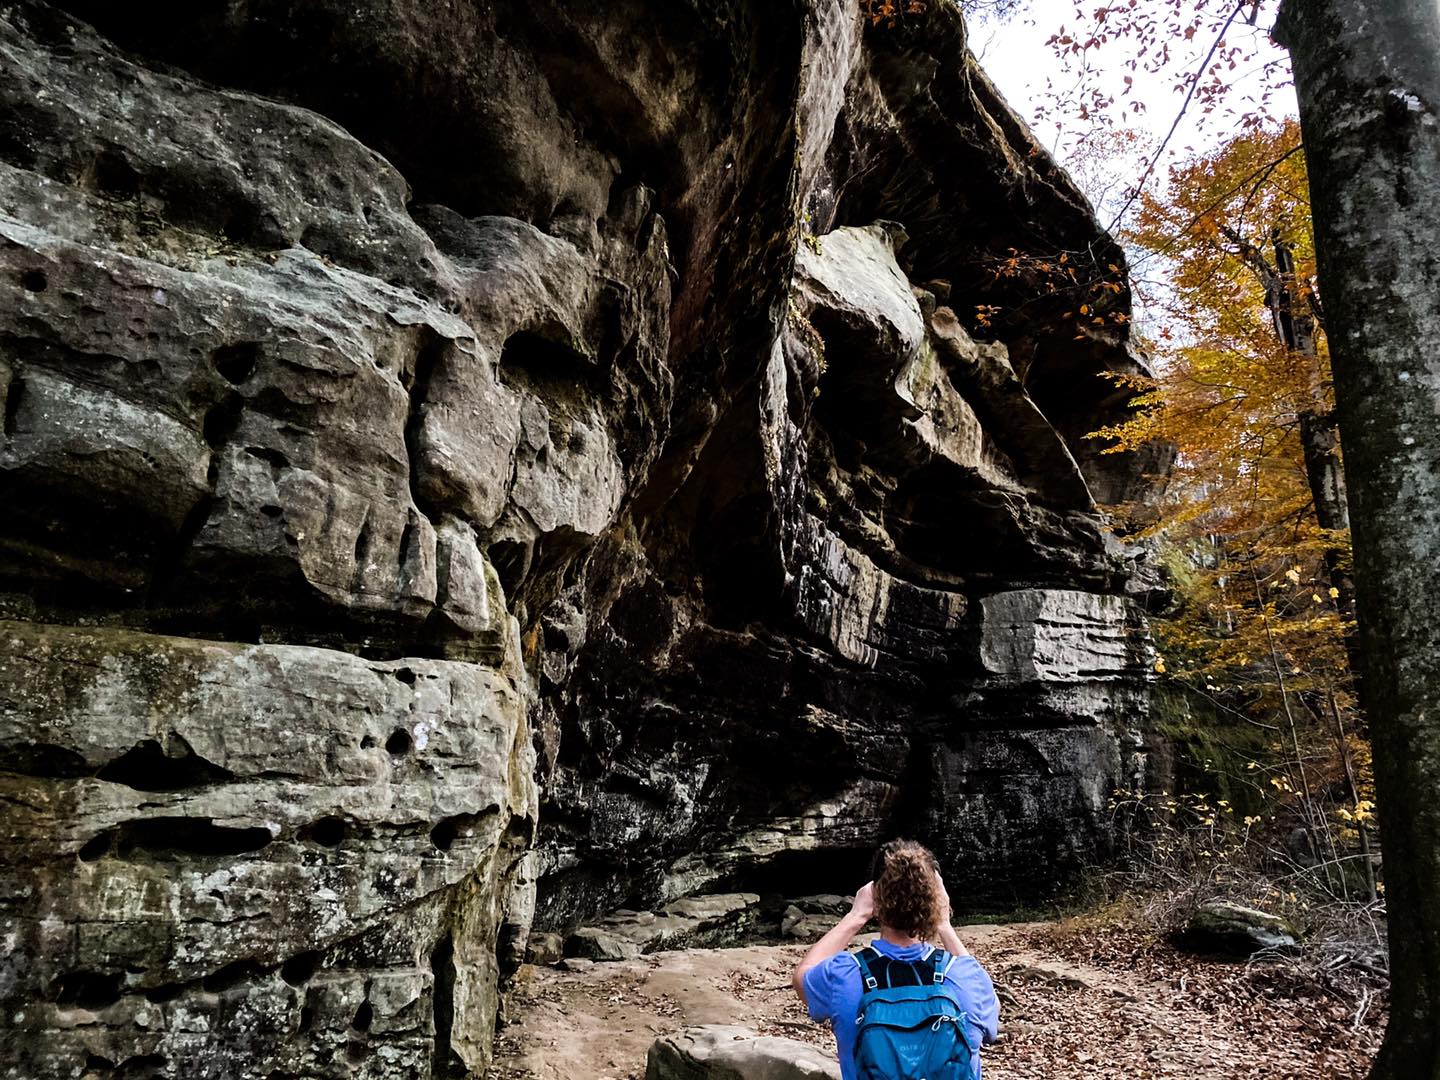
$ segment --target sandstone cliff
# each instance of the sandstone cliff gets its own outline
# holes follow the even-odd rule
[[[228,1078],[460,1076],[484,1067],[502,980],[534,928],[562,932],[620,905],[653,905],[698,891],[845,888],[875,840],[903,830],[942,851],[952,892],[977,906],[1036,895],[1107,845],[1106,792],[1144,778],[1147,649],[1141,605],[1146,579],[1095,508],[1139,491],[1143,463],[1098,455],[1083,436],[1125,404],[1103,372],[1138,371],[1122,322],[1078,328],[1071,313],[1102,277],[1117,282],[1111,310],[1126,312],[1121,253],[966,53],[963,20],[948,0],[874,28],[845,0],[490,4],[371,0],[130,5],[20,2],[0,7],[0,637],[1,842],[0,1076]]]

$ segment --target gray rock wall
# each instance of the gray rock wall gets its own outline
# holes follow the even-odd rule
[[[905,831],[937,846],[956,897],[977,906],[1037,895],[1108,844],[1103,797],[1145,770],[1147,571],[1105,528],[1095,502],[1144,489],[1143,462],[1096,455],[1082,436],[1125,405],[1102,373],[1140,370],[1121,322],[1077,328],[1067,311],[1098,290],[1124,314],[1123,256],[968,56],[957,10],[940,1],[890,27],[864,26],[853,3],[436,4],[363,0],[142,6],[25,0],[0,7],[0,814],[0,1075],[11,1077],[401,1077],[474,1075],[486,1063],[499,996],[532,928],[559,935],[617,906],[651,907],[697,891],[847,888],[876,840]],[[1073,275],[1057,285],[1033,268],[1061,251]]]

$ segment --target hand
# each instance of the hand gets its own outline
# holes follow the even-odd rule
[[[862,922],[869,922],[875,915],[874,890],[874,881],[865,884],[856,894],[852,903],[850,915],[858,919]]]
[[[936,875],[941,911],[941,921],[947,925],[951,922],[953,913],[950,898],[941,875],[937,869]]]

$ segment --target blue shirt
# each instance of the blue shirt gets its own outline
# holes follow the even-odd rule
[[[856,1037],[856,1023],[863,986],[859,965],[853,954],[844,951],[806,971],[803,982],[805,997],[811,1019],[830,1022],[835,1035],[843,1080],[855,1080],[854,1045]],[[945,978],[944,987],[968,1018],[966,1035],[972,1046],[995,1041],[998,1035],[998,1000],[990,977],[977,960],[967,955],[954,958]],[[920,960],[930,947],[924,943],[901,947],[877,938],[872,944],[884,956],[905,961]],[[980,1074],[977,1055],[977,1080]]]

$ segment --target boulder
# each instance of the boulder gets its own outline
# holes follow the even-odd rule
[[[1261,950],[1290,950],[1299,947],[1299,935],[1293,926],[1283,917],[1223,899],[1212,899],[1201,904],[1178,937],[1181,945],[1194,951],[1249,956]]]
[[[529,935],[525,950],[525,962],[538,965],[549,964],[562,958],[564,954],[564,936],[551,932],[537,932]]]
[[[836,925],[836,916],[832,914],[815,914],[807,913],[794,903],[786,908],[781,920],[780,931],[782,937],[791,938],[809,943],[818,939]]]
[[[648,1053],[645,1080],[839,1080],[841,1073],[835,1056],[803,1042],[780,1037],[762,1036],[747,1028],[721,1025],[710,1025],[691,1028],[657,1039]]]

